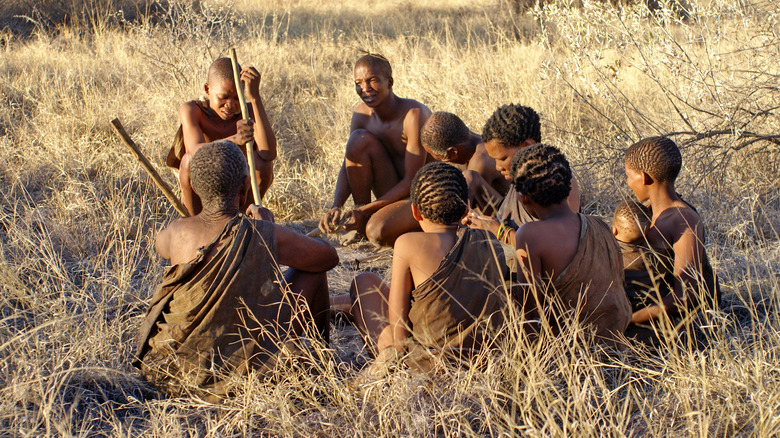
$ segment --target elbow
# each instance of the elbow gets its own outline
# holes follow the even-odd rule
[[[258,150],[258,155],[261,160],[270,162],[276,159],[277,155],[276,148],[274,144],[274,147],[273,147],[268,150]]]

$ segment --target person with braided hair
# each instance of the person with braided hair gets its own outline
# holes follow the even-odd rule
[[[355,89],[362,101],[354,110],[350,127],[350,136],[346,146],[345,158],[338,176],[332,208],[320,218],[319,228],[322,232],[331,233],[341,229],[356,230],[373,242],[390,247],[400,234],[417,228],[417,223],[409,214],[409,188],[414,175],[429,159],[420,142],[420,130],[430,114],[430,110],[419,101],[397,97],[393,91],[393,80],[391,66],[384,56],[369,53],[358,59],[354,71]],[[344,205],[351,195],[354,202],[354,209],[343,211]],[[372,191],[376,199],[371,201]]]
[[[490,233],[461,226],[459,222],[466,211],[467,184],[460,170],[446,163],[434,162],[426,165],[416,175],[411,185],[412,213],[423,231],[406,233],[398,238],[394,250],[390,285],[385,285],[377,274],[363,272],[354,279],[350,292],[352,303],[351,313],[372,348],[384,355],[395,356],[397,352],[418,352],[417,359],[424,361],[429,349],[459,354],[479,348],[490,341],[490,330],[500,324],[502,311],[508,303],[503,280],[506,269],[501,245]]]
[[[625,157],[625,170],[627,183],[639,201],[648,203],[652,215],[646,236],[649,247],[661,262],[662,276],[671,274],[673,278],[673,290],[654,303],[634,311],[631,324],[640,325],[667,316],[673,319],[679,317],[681,311],[694,312],[704,309],[716,308],[719,303],[719,287],[704,247],[705,235],[704,226],[697,211],[679,197],[675,190],[675,181],[682,167],[682,156],[676,143],[667,137],[651,137],[640,140],[628,148]]]
[[[457,115],[447,112],[435,112],[428,120],[424,126],[421,135],[422,144],[426,151],[436,159],[454,165],[462,170],[469,187],[469,205],[488,215],[496,210],[501,201],[509,189],[511,184],[496,168],[495,160],[488,154],[481,136],[468,129],[464,123]]]
[[[571,188],[572,174],[567,160],[557,148],[542,144],[536,144],[520,149],[511,160],[510,173],[520,203],[538,220],[524,225],[517,229],[515,245],[520,267],[517,272],[529,285],[525,300],[536,304],[537,311],[556,329],[571,322],[571,313],[601,341],[618,342],[631,319],[631,309],[623,287],[623,268],[619,247],[609,227],[598,218],[572,211],[567,201]]]
[[[145,378],[165,392],[174,395],[197,392],[210,399],[218,399],[231,394],[229,375],[264,369],[272,364],[280,344],[295,339],[303,329],[301,321],[311,321],[327,343],[329,332],[329,300],[326,272],[338,264],[339,258],[334,248],[324,241],[307,237],[274,224],[270,212],[255,205],[250,206],[246,216],[239,212],[249,185],[248,167],[242,151],[231,141],[219,141],[201,145],[190,162],[192,187],[202,201],[203,209],[197,216],[176,219],[156,236],[155,247],[160,256],[172,263],[154,294],[138,334],[135,364]],[[290,267],[283,277],[279,265]]]
[[[530,145],[541,142],[541,127],[539,114],[530,107],[514,104],[500,106],[486,122],[482,134],[487,153],[495,162],[495,169],[502,174],[507,181],[511,180],[510,167],[512,159],[517,152]],[[518,200],[518,193],[511,185],[499,206],[495,219],[476,211],[470,211],[464,222],[471,227],[484,229],[494,233],[504,243],[510,245],[514,243],[515,231],[520,225],[537,220]],[[580,204],[579,197],[580,193],[576,179],[572,177],[571,188],[567,201],[572,211],[579,212]],[[476,186],[481,186],[477,178]]]

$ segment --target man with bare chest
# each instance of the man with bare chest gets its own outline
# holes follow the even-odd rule
[[[334,232],[341,228],[348,230],[357,230],[376,243],[391,246],[400,234],[419,229],[416,221],[411,217],[408,199],[412,180],[417,171],[430,159],[420,142],[420,130],[430,114],[430,110],[418,101],[398,97],[392,92],[393,78],[389,62],[380,55],[368,54],[358,60],[354,69],[355,88],[362,101],[354,111],[350,128],[351,133],[346,148],[345,159],[339,174],[332,207],[320,220],[319,227],[323,232]],[[351,194],[355,207],[351,210],[343,212],[343,207]],[[376,200],[371,201],[372,191]]]

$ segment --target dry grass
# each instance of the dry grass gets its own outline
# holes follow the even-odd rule
[[[688,20],[680,23],[667,9],[650,16],[641,5],[615,10],[608,4],[585,2],[580,9],[551,1],[534,15],[517,15],[509,1],[405,1],[324,2],[248,1],[227,6],[165,4],[155,13],[123,22],[110,8],[88,20],[38,27],[28,36],[5,29],[0,35],[0,288],[0,434],[15,436],[234,436],[517,435],[540,436],[774,436],[780,434],[780,325],[777,320],[780,268],[780,157],[778,150],[780,84],[778,12],[773,2],[692,1]],[[243,63],[256,65],[263,74],[262,93],[280,145],[276,179],[267,201],[280,221],[312,221],[329,205],[356,95],[351,86],[351,68],[360,48],[380,52],[393,61],[396,93],[422,101],[432,109],[456,112],[476,131],[499,104],[521,101],[542,113],[544,141],[563,147],[576,169],[585,193],[585,211],[606,216],[626,192],[621,165],[622,151],[638,137],[676,131],[686,164],[677,189],[701,211],[708,228],[707,246],[725,290],[725,311],[711,315],[710,344],[698,352],[669,346],[665,352],[632,351],[606,357],[564,337],[535,346],[507,342],[500,355],[481,358],[480,366],[468,370],[446,367],[428,378],[404,369],[376,381],[361,381],[352,362],[339,359],[346,342],[337,330],[337,351],[317,349],[316,369],[287,365],[273,382],[248,379],[238,397],[218,407],[193,400],[159,398],[129,365],[136,328],[162,270],[152,246],[153,235],[176,215],[112,133],[107,122],[117,115],[147,154],[160,167],[176,126],[176,105],[199,94],[207,64],[235,44]],[[1,14],[27,14],[29,3],[19,0],[0,6]],[[354,269],[340,266],[331,282],[342,292]]]

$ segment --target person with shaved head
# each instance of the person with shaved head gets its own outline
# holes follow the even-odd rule
[[[501,172],[497,170],[495,160],[488,154],[481,136],[471,131],[459,117],[452,113],[439,111],[432,114],[424,126],[421,135],[422,143],[427,152],[438,160],[454,165],[462,170],[469,187],[469,205],[487,214],[496,211],[511,185]]]
[[[385,246],[392,246],[398,236],[404,233],[419,229],[418,224],[410,214],[409,190],[414,175],[429,159],[420,142],[420,130],[430,114],[430,110],[418,101],[397,96],[393,90],[394,80],[390,63],[380,54],[368,53],[358,59],[354,68],[354,80],[355,90],[362,101],[353,111],[343,164],[338,175],[332,206],[320,219],[319,228],[322,232],[333,233],[343,229],[361,234],[373,242]],[[350,209],[343,208],[351,196],[355,206]]]
[[[164,392],[176,396],[194,392],[212,400],[231,395],[231,377],[271,368],[282,345],[294,344],[307,325],[317,329],[306,337],[320,336],[327,344],[329,333],[329,302],[326,272],[340,261],[334,248],[324,241],[307,237],[274,224],[269,210],[251,205],[245,215],[240,212],[249,185],[248,166],[240,147],[226,140],[201,145],[190,162],[192,188],[202,202],[202,211],[196,216],[177,219],[157,234],[155,245],[157,252],[171,263],[154,295],[138,336],[136,364],[144,377]],[[280,265],[289,266],[283,275]]]
[[[202,207],[200,198],[192,190],[190,179],[190,162],[195,152],[203,145],[209,142],[225,139],[243,147],[247,142],[255,141],[255,161],[259,187],[262,197],[273,182],[273,162],[277,154],[276,140],[259,93],[261,75],[253,66],[240,70],[240,79],[244,84],[249,108],[250,120],[243,120],[233,73],[231,59],[222,57],[214,61],[209,68],[206,82],[204,86],[205,95],[201,99],[185,102],[179,110],[180,126],[167,159],[168,166],[178,169],[183,203],[192,215],[198,214]]]

